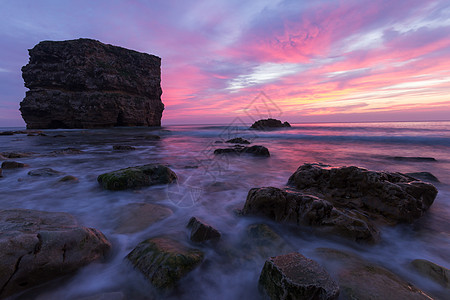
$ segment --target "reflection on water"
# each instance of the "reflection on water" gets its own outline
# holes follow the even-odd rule
[[[450,122],[414,123],[293,124],[293,128],[263,132],[248,131],[244,126],[238,131],[240,136],[252,138],[254,144],[266,145],[271,153],[271,158],[239,157],[215,157],[212,153],[215,148],[228,145],[214,142],[222,140],[226,126],[169,126],[162,129],[134,128],[121,128],[98,130],[45,130],[46,136],[0,136],[0,152],[34,152],[32,156],[13,160],[29,164],[29,168],[14,170],[3,170],[4,177],[0,179],[0,208],[22,208],[68,212],[74,215],[86,226],[98,228],[112,241],[114,250],[106,263],[89,265],[69,279],[32,291],[40,299],[69,299],[106,292],[122,292],[132,299],[144,298],[151,293],[151,288],[142,276],[122,259],[143,239],[160,235],[171,235],[188,239],[186,225],[191,216],[200,217],[222,232],[222,241],[214,247],[199,246],[206,254],[205,262],[181,282],[180,289],[172,298],[191,299],[195,294],[197,299],[258,299],[257,280],[266,257],[250,250],[245,244],[247,226],[253,223],[266,222],[288,243],[290,248],[315,259],[314,248],[325,247],[355,251],[370,261],[378,263],[394,271],[419,287],[438,294],[443,292],[441,287],[416,275],[408,269],[407,263],[414,258],[425,258],[450,268],[450,245]],[[375,246],[358,245],[338,239],[317,236],[309,230],[293,229],[256,218],[238,217],[236,209],[242,208],[249,188],[264,186],[282,187],[291,175],[302,163],[319,162],[335,166],[355,165],[371,169],[404,172],[432,172],[441,182],[436,184],[439,194],[428,214],[415,224],[382,229],[382,242]],[[152,162],[166,163],[178,174],[179,182],[168,187],[158,186],[132,191],[113,192],[102,190],[96,180],[98,175],[108,171]],[[132,234],[119,234],[114,231],[117,221],[116,214],[124,205],[136,202],[157,203],[172,209],[174,214],[142,231]],[[78,178],[79,183],[61,183],[55,178],[37,178],[26,175],[29,169],[48,167]],[[390,159],[395,156],[414,157],[435,157],[436,162],[397,161]],[[70,147],[82,150],[82,154],[56,155],[50,152]],[[133,145],[137,150],[128,152],[112,151],[112,145]],[[281,249],[268,249],[274,256]],[[161,140],[154,140],[151,135],[161,135]],[[52,137],[58,134],[66,137]]]

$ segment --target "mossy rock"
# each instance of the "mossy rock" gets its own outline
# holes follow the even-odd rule
[[[146,240],[142,242],[131,252],[127,255],[127,259],[139,270],[147,277],[151,284],[157,288],[164,290],[172,289],[180,279],[194,269],[203,261],[204,255],[200,250],[189,248],[176,241],[166,237],[158,237]]]
[[[158,164],[149,164],[141,166],[131,167],[99,175],[97,179],[104,189],[113,190],[120,190],[137,188],[160,184],[167,184],[176,180],[177,176],[171,169],[166,166]]]

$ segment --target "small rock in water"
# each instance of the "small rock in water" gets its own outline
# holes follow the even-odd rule
[[[413,172],[411,173],[405,173],[405,175],[411,176],[411,177],[420,179],[431,182],[440,182],[438,178],[432,174],[428,172]]]
[[[2,131],[4,132],[0,132],[0,136],[14,135],[14,132],[12,131]]]
[[[426,276],[430,278],[441,285],[447,288],[450,288],[450,270],[446,268],[424,259],[416,259],[411,262],[411,264],[417,271]]]
[[[160,140],[161,138],[160,136],[156,135],[148,135],[143,139],[150,140]]]
[[[29,166],[28,164],[20,163],[21,162],[9,161],[4,161],[1,166],[2,169],[8,169],[23,168]]]
[[[190,239],[195,242],[201,242],[209,240],[214,240],[218,239],[222,236],[221,235],[219,231],[208,224],[202,221],[195,217],[192,217],[189,221],[187,227],[191,229],[191,232]]]
[[[121,151],[125,151],[136,150],[136,148],[132,146],[124,145],[113,145],[113,150]]]
[[[158,237],[146,240],[142,242],[131,252],[127,255],[127,259],[139,270],[144,274],[153,286],[163,290],[169,290],[176,286],[177,282],[198,266],[203,260],[204,254],[200,250],[189,248],[174,240],[166,237]]]
[[[61,154],[66,155],[80,154],[84,153],[84,151],[74,148],[70,148],[71,147],[63,149],[59,150],[56,150],[49,153],[57,155]]]
[[[68,175],[63,177],[58,181],[61,182],[79,182],[79,179],[77,177],[70,175]]]
[[[122,169],[115,171],[102,174],[98,176],[97,180],[104,189],[113,190],[120,190],[137,188],[160,184],[166,184],[174,182],[177,178],[176,174],[168,167],[160,164],[149,164],[147,165],[139,166]]]
[[[249,144],[251,143],[247,140],[240,137],[236,137],[238,138],[234,138],[226,141],[226,143],[243,144]]]
[[[326,271],[316,262],[303,256],[302,254],[294,252],[289,254],[273,257],[267,259],[264,266],[259,279],[259,285],[261,290],[274,300],[283,299],[297,300],[306,299],[337,299],[339,295],[339,287]]]
[[[46,177],[57,176],[62,174],[62,172],[57,171],[50,168],[38,168],[40,169],[35,169],[28,172],[28,175],[33,176],[41,176]]]
[[[72,215],[66,213],[50,212],[22,209],[13,209],[11,210],[0,210],[0,227],[2,231],[0,238],[0,299],[4,298],[21,291],[71,273],[93,261],[103,258],[111,245],[103,234],[95,229],[80,226]]]
[[[59,134],[52,137],[56,138],[62,138],[67,136]]]
[[[16,158],[20,158],[29,157],[33,154],[32,153],[28,153],[14,152],[4,152],[0,154],[7,158],[11,158],[9,159]]]
[[[255,156],[269,157],[270,155],[269,151],[266,147],[258,145],[253,145],[255,146],[248,147],[240,146],[236,146],[232,148],[228,148],[216,149],[213,154],[238,154],[236,155],[245,154],[251,154]]]
[[[130,233],[134,233],[143,230],[147,228],[151,225],[155,223],[168,217],[173,214],[172,210],[166,207],[159,205],[147,203],[130,203],[120,208],[120,210],[117,214],[116,232],[121,234]]]
[[[287,122],[282,123],[280,120],[270,118],[268,119],[263,119],[259,120],[252,124],[251,129],[264,130],[266,130],[274,128],[291,127],[291,125]]]

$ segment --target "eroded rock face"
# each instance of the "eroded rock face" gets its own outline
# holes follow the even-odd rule
[[[160,72],[161,59],[156,56],[138,52],[115,46],[104,44],[98,41],[89,39],[78,39],[66,41],[42,41],[29,51],[30,59],[28,64],[22,68],[22,74],[26,87],[30,89],[21,103],[20,110],[28,128],[91,128],[121,126],[160,126],[161,119],[164,106],[160,98],[162,92],[160,84],[161,79]]]
[[[316,262],[303,256],[299,253],[294,252],[288,254],[270,258],[266,261],[260,276],[259,283],[260,288],[272,299],[294,300],[299,299],[337,299],[339,295],[339,287],[336,283],[322,267]]]
[[[257,215],[267,217],[278,222],[288,223],[307,226],[314,226],[319,228],[323,231],[343,236],[358,241],[373,242],[379,240],[379,233],[369,220],[356,211],[340,209],[333,206],[329,201],[310,195],[287,189],[283,190],[275,187],[264,187],[262,188],[254,188],[249,191],[242,213],[245,215]]]
[[[336,168],[323,167],[317,164],[303,164],[289,179],[288,184],[293,186],[305,193],[311,193],[329,201],[336,205],[354,208],[382,217],[393,222],[411,222],[423,215],[433,202],[438,192],[436,188],[431,184],[419,181],[409,176],[399,173],[381,172],[371,171],[353,166]]]
[[[11,210],[0,210],[0,299],[15,293],[75,271],[85,265],[104,256],[106,252],[110,249],[111,245],[102,233],[95,229],[79,226],[74,217],[66,213],[47,212],[23,209],[15,209]]]

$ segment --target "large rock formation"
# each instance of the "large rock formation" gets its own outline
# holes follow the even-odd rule
[[[20,110],[28,128],[88,128],[122,126],[160,126],[161,119],[164,106],[160,98],[162,92],[160,84],[161,79],[160,72],[161,59],[159,57],[115,46],[104,44],[98,41],[89,39],[80,39],[65,41],[42,41],[29,51],[30,61],[22,69],[25,86],[30,89],[21,103]]]

